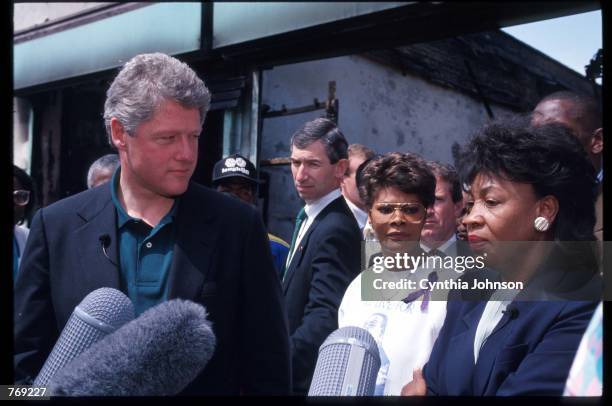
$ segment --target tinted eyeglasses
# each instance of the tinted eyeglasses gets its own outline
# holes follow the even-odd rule
[[[408,220],[406,221],[417,223],[423,221],[426,215],[426,209],[421,203],[388,203],[378,203],[374,205],[373,210],[377,215],[384,218],[391,217],[397,209]]]
[[[24,206],[28,204],[30,199],[30,191],[26,190],[14,190],[13,193],[13,198],[14,204],[20,206]]]

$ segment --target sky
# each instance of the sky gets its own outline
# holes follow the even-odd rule
[[[504,28],[503,31],[511,35],[555,59],[583,75],[586,73],[584,68],[602,45],[602,23],[601,10],[584,13],[564,17],[546,20]]]

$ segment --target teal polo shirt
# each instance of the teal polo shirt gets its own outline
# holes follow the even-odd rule
[[[119,243],[120,275],[122,292],[126,292],[134,305],[135,313],[139,315],[146,310],[166,300],[168,295],[168,276],[172,261],[175,238],[175,219],[178,203],[177,198],[170,210],[154,228],[140,219],[129,216],[119,202],[116,191],[119,186],[120,167],[115,170],[111,183],[112,200],[117,210],[117,226]]]

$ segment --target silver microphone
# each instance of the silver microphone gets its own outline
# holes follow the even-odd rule
[[[346,326],[331,333],[321,346],[308,396],[370,396],[374,394],[377,375],[381,364],[378,346],[369,332],[362,328],[354,326]]]
[[[55,373],[97,341],[116,330],[123,325],[134,318],[134,308],[132,303],[126,295],[114,288],[102,287],[88,294],[74,310],[55,345],[33,384],[37,386],[46,386]]]

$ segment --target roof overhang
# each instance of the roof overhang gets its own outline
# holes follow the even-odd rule
[[[454,2],[314,3],[149,3],[134,9],[89,20],[85,23],[68,25],[54,31],[46,27],[44,34],[33,32],[27,37],[16,35],[14,49],[14,90],[26,92],[51,84],[108,71],[116,68],[138,53],[161,52],[174,55],[187,53],[190,58],[204,60],[212,66],[226,66],[230,64],[267,66],[342,55],[427,41],[594,10],[601,8],[599,1],[578,1],[502,2]]]

